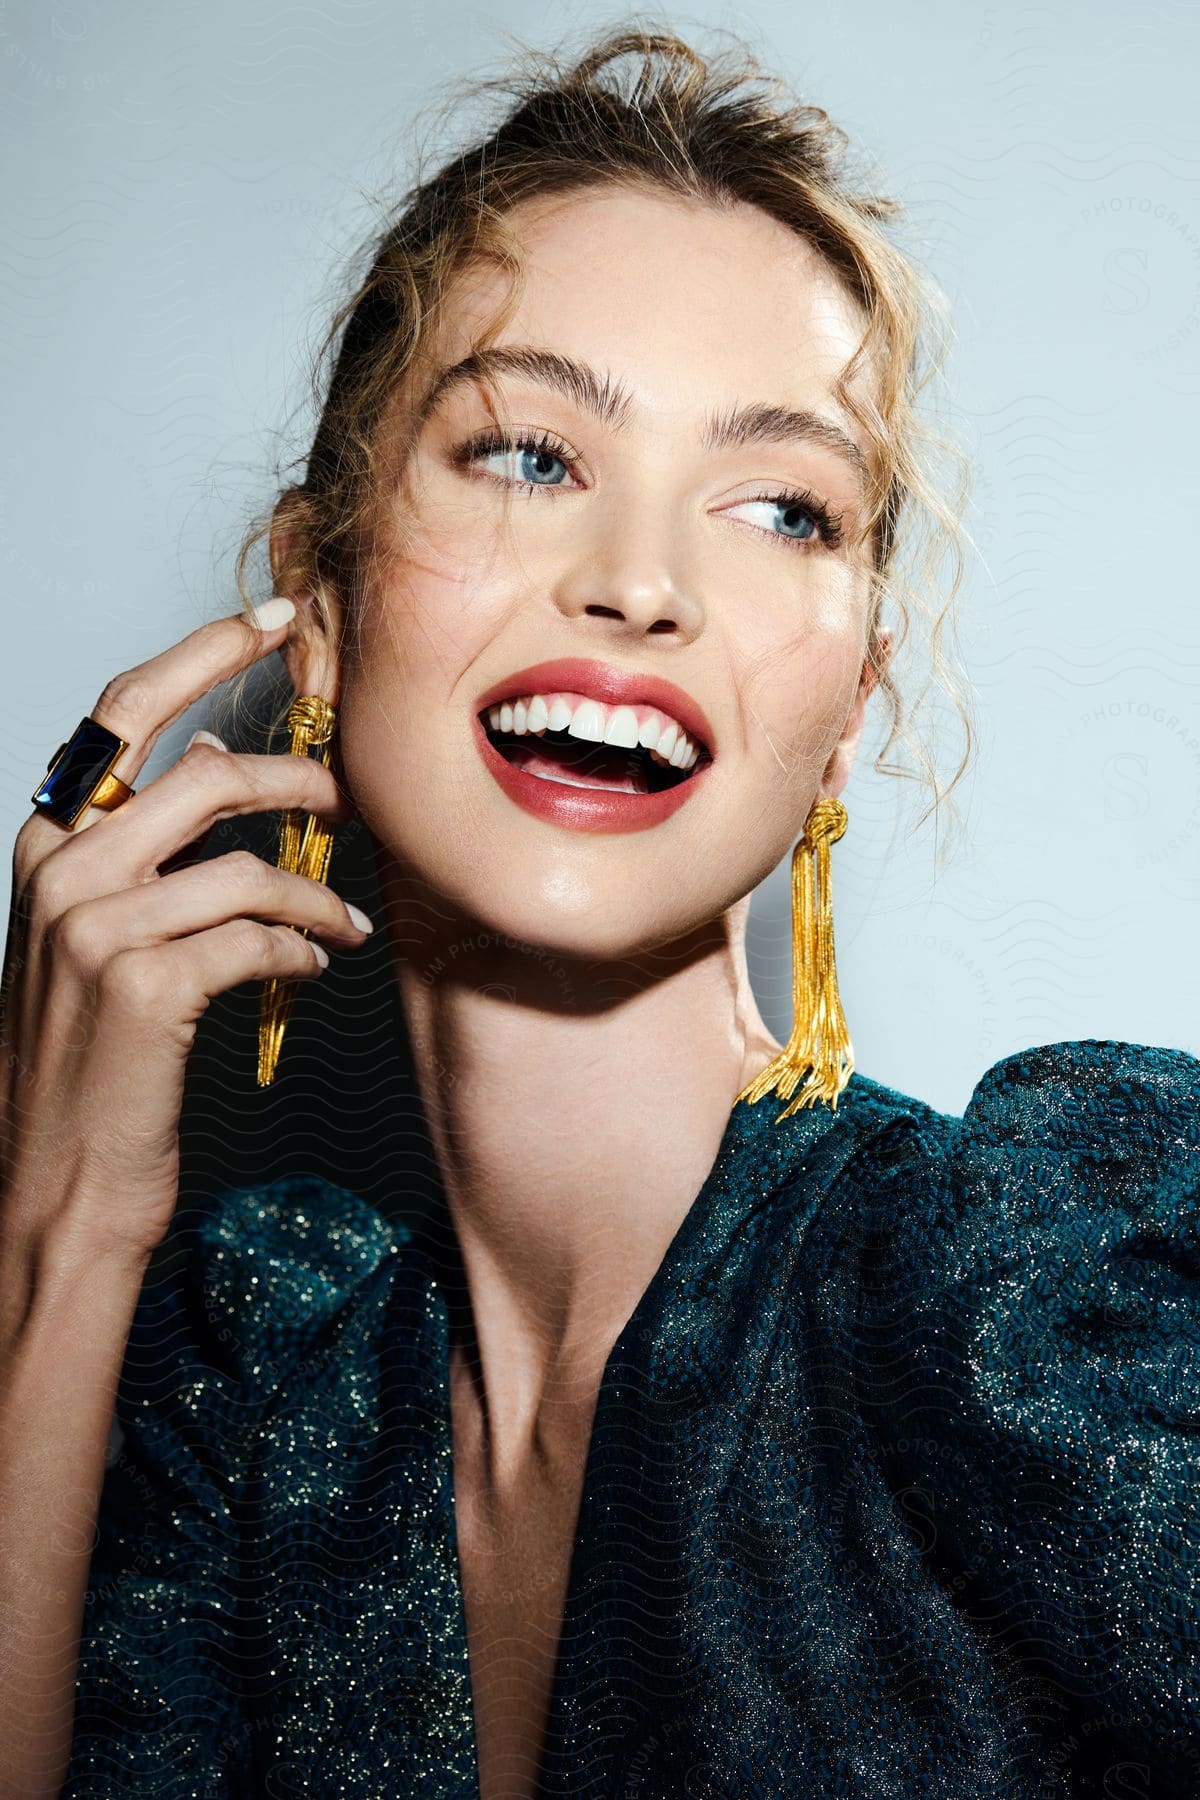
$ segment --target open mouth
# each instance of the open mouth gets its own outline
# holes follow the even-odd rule
[[[649,795],[687,784],[712,758],[706,748],[699,746],[699,754],[691,769],[675,768],[655,750],[594,742],[572,735],[567,727],[520,734],[491,725],[486,708],[478,716],[490,743],[508,763],[530,775],[570,786]]]

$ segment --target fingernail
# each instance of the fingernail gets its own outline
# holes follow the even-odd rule
[[[329,955],[322,945],[309,938],[308,942],[322,968],[328,968],[330,961]]]
[[[368,933],[372,933],[374,929],[373,923],[365,913],[355,906],[345,901],[346,909],[351,920],[358,928]]]
[[[228,750],[227,746],[220,737],[204,729],[195,731],[185,747],[185,752],[198,742],[202,742],[223,750]]]
[[[295,617],[296,609],[294,603],[285,596],[273,596],[267,600],[253,607],[249,615],[250,621],[263,631],[274,629]]]

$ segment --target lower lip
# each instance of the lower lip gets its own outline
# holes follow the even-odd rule
[[[579,787],[527,774],[509,763],[492,744],[477,714],[472,722],[484,764],[510,799],[530,814],[572,829],[601,833],[633,832],[659,825],[676,813],[703,783],[712,763],[707,761],[685,782],[652,794],[634,794],[615,790]]]

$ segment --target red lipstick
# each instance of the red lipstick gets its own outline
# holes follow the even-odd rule
[[[483,762],[505,794],[525,811],[566,828],[603,833],[631,832],[649,828],[667,821],[705,784],[715,746],[713,729],[703,709],[686,692],[661,676],[639,673],[591,659],[571,657],[545,661],[513,672],[477,696],[473,727]],[[573,692],[609,705],[654,706],[675,720],[705,752],[686,780],[654,792],[634,793],[601,786],[585,786],[532,773],[508,759],[491,743],[480,715],[500,702],[533,693]]]
[[[480,694],[475,701],[477,714],[494,704],[526,694],[557,691],[574,692],[610,705],[641,703],[658,708],[677,720],[691,738],[715,757],[716,745],[712,726],[700,705],[675,684],[660,676],[622,669],[596,660],[572,657],[546,661],[515,671]]]
[[[577,786],[531,774],[509,763],[490,741],[481,719],[476,715],[471,723],[483,762],[505,794],[526,812],[563,827],[598,833],[636,832],[665,822],[699,791],[711,771],[712,763],[700,762],[686,780],[670,788],[651,793],[631,793],[613,789]]]

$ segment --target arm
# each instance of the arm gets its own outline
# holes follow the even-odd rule
[[[79,1633],[95,1517],[124,1347],[148,1259],[116,1255],[110,1262],[74,1256],[68,1248],[28,1242],[10,1231],[0,1254],[0,1635],[0,1740],[6,1792],[30,1797],[57,1794],[67,1756],[72,1724],[74,1649]]]
[[[172,1277],[144,1279],[145,1264],[20,1245],[10,1228],[0,1260],[4,1350],[0,1408],[0,1742],[3,1793],[20,1797],[148,1795],[203,1791],[207,1799],[240,1793],[251,1746],[241,1695],[237,1610],[240,1490],[263,1395],[236,1342],[227,1351],[215,1322],[206,1275],[207,1227]]]
[[[110,814],[90,807],[71,831],[40,806],[24,821],[13,847],[13,888],[0,994],[0,1675],[0,1785],[7,1796],[55,1793],[70,1732],[70,1697],[86,1571],[118,1371],[143,1275],[171,1220],[178,1194],[178,1127],[187,1061],[198,1021],[214,997],[249,979],[314,977],[329,954],[300,934],[310,928],[341,942],[364,941],[345,906],[325,885],[237,852],[200,865],[192,854],[216,819],[243,812],[299,807],[345,819],[354,811],[329,768],[302,756],[243,757],[200,743]],[[108,683],[97,704],[98,722],[123,740],[120,777],[131,784],[162,730],[196,698],[284,641],[269,616],[263,628],[246,616],[217,621]]]

